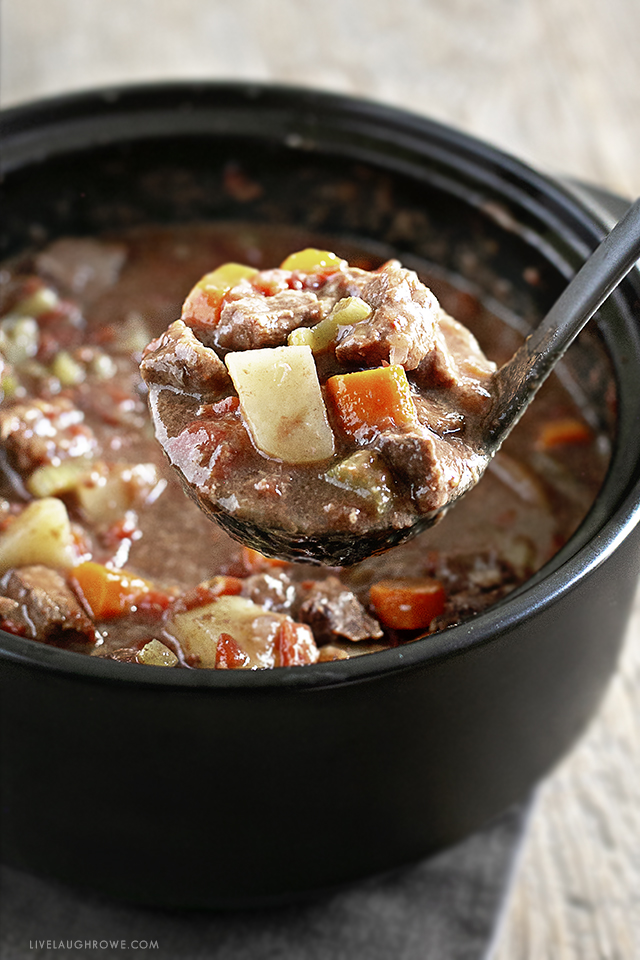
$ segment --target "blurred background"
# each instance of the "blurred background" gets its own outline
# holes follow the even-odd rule
[[[640,1],[629,0],[492,0],[491,4],[468,0],[294,0],[14,0],[3,0],[0,9],[0,103],[4,108],[35,98],[104,85],[164,79],[245,79],[308,86],[373,99],[445,122],[488,141],[545,171],[597,184],[630,198],[640,195]],[[540,789],[509,902],[495,947],[494,960],[637,960],[640,954],[640,611],[638,602],[620,667],[600,711],[583,740]]]

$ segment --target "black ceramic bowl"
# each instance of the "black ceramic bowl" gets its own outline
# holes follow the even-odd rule
[[[472,621],[410,645],[347,661],[262,672],[174,671],[95,659],[3,634],[0,640],[2,732],[2,853],[7,862],[134,901],[174,907],[242,906],[314,893],[416,860],[465,836],[524,795],[571,746],[597,708],[616,661],[639,571],[640,436],[637,429],[640,359],[640,280],[636,271],[621,286],[566,362],[612,372],[618,395],[612,466],[592,510],[567,546],[527,586]],[[136,88],[74,96],[11,110],[3,116],[3,256],[61,234],[84,233],[140,222],[222,218],[298,224],[438,263],[468,278],[532,323],[541,315],[604,232],[607,218],[592,200],[477,141],[428,120],[376,105],[308,91],[241,85],[199,84]],[[261,185],[258,192],[225,190],[225,172],[233,169]],[[524,281],[526,267],[539,271],[536,287]]]

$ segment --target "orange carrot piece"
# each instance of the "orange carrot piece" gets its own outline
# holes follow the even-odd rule
[[[536,448],[540,450],[549,450],[560,446],[575,445],[585,445],[593,441],[593,433],[589,426],[579,419],[572,417],[566,417],[547,422],[541,429],[536,440]]]
[[[395,629],[405,630],[428,629],[433,619],[443,613],[445,608],[446,594],[442,583],[435,578],[402,578],[381,580],[370,587],[370,599],[376,615],[383,626]]]
[[[415,426],[417,422],[416,410],[404,368],[400,365],[394,364],[389,366],[336,375],[327,380],[327,391],[345,432],[358,440],[371,439],[379,430],[400,428],[404,426]]]
[[[147,581],[124,570],[111,568],[94,561],[86,561],[73,568],[72,577],[95,618],[99,620],[125,615],[140,600],[155,592],[153,586]]]

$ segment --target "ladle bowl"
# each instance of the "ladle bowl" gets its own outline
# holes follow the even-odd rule
[[[491,460],[523,415],[540,388],[573,341],[640,257],[640,200],[638,198],[587,259],[536,329],[532,332],[510,360],[497,370],[491,381],[492,406],[480,429],[474,448],[473,469],[466,472],[467,481],[451,491],[451,496],[443,506],[426,515],[419,515],[411,526],[399,528],[384,525],[384,518],[378,526],[361,533],[340,531],[317,535],[311,530],[292,531],[270,526],[268,515],[260,520],[229,511],[221,502],[203,497],[180,473],[186,491],[209,517],[219,523],[230,535],[265,555],[285,560],[339,566],[353,564],[405,542],[438,522],[448,510],[480,480]],[[309,523],[312,527],[316,514],[313,508],[309,511]],[[159,419],[152,394],[151,403],[154,419]]]

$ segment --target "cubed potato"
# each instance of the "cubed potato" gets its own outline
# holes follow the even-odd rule
[[[215,668],[218,638],[223,632],[231,635],[249,657],[248,668],[264,668],[273,666],[273,638],[269,643],[269,636],[254,638],[253,622],[266,613],[264,608],[239,595],[223,595],[212,603],[175,615],[167,624],[168,631],[178,639],[186,655],[198,657],[202,667]]]
[[[232,352],[226,356],[226,363],[240,400],[242,411],[256,446],[269,456],[291,463],[314,462],[331,457],[334,451],[334,440],[321,391],[312,351],[308,345],[301,345]]]
[[[247,657],[246,669],[262,669],[277,666],[276,636],[282,624],[287,623],[295,633],[295,641],[299,649],[300,662],[314,662],[317,658],[317,651],[311,630],[306,625],[294,623],[287,615],[272,612],[244,597],[237,595],[222,595],[211,603],[175,615],[167,624],[167,629],[180,643],[186,655],[199,658],[199,666],[206,668],[215,668],[217,644],[221,633],[229,634],[235,640]]]
[[[59,569],[71,568],[76,561],[73,537],[67,511],[62,501],[54,497],[49,497],[32,502],[14,519],[0,538],[0,574],[11,568],[37,564]]]
[[[98,462],[80,479],[75,488],[77,499],[85,517],[92,523],[107,525],[114,523],[121,519],[129,509],[135,509],[143,504],[153,502],[166,486],[166,481],[160,478],[157,468],[151,462],[133,465]]]

